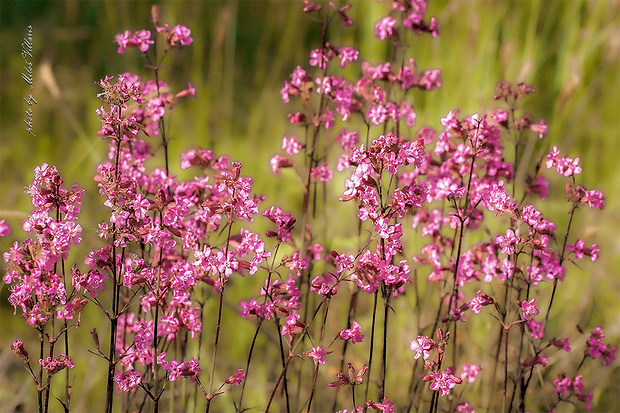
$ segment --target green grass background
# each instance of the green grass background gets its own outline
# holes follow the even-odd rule
[[[605,211],[579,211],[579,222],[574,231],[589,243],[597,242],[604,251],[596,265],[569,266],[567,281],[560,286],[555,311],[571,323],[556,327],[559,335],[572,333],[575,322],[586,322],[588,327],[603,325],[612,344],[620,337],[619,279],[620,257],[620,161],[620,1],[549,0],[545,1],[474,0],[468,1],[432,1],[427,16],[436,15],[442,32],[439,38],[416,37],[409,52],[421,68],[440,68],[443,72],[443,88],[432,93],[414,95],[419,125],[439,127],[439,118],[458,107],[462,114],[482,112],[499,104],[491,100],[497,80],[526,81],[538,90],[526,100],[525,112],[548,121],[549,135],[540,147],[559,146],[563,154],[580,157],[584,171],[579,182],[605,192],[607,199]],[[23,192],[35,166],[44,162],[57,165],[66,182],[87,189],[81,219],[86,244],[99,245],[93,230],[105,213],[92,178],[98,164],[106,158],[106,143],[96,135],[100,123],[94,111],[99,105],[97,79],[125,71],[149,75],[135,49],[118,56],[112,36],[120,31],[150,28],[150,1],[0,1],[0,219],[8,220],[13,233],[0,241],[2,251],[23,237],[19,227],[32,206]],[[180,173],[177,154],[191,146],[201,146],[243,162],[245,174],[253,176],[256,191],[269,195],[269,204],[298,205],[301,192],[293,179],[273,179],[267,160],[279,150],[282,135],[298,132],[287,123],[287,107],[282,103],[279,90],[297,64],[308,69],[308,52],[320,44],[320,28],[301,12],[301,1],[173,1],[161,2],[162,21],[191,27],[194,43],[183,52],[173,51],[161,76],[179,91],[190,81],[197,91],[197,99],[189,99],[174,109],[170,120],[172,173]],[[36,339],[19,317],[13,317],[5,285],[0,288],[0,380],[11,385],[0,387],[0,406],[11,406],[33,397],[33,386],[8,347],[15,338]],[[373,37],[373,24],[386,13],[387,4],[356,0],[349,14],[356,24],[348,29],[336,29],[330,34],[333,44],[359,46],[362,57],[376,63],[387,57],[386,45]],[[29,23],[33,27],[35,105],[33,117],[36,139],[26,132],[25,118],[27,86],[22,79],[21,45]],[[595,400],[602,412],[619,408],[620,373],[618,364],[590,379],[597,389]],[[567,221],[565,204],[548,204],[545,211],[564,229]],[[102,385],[104,374],[89,376],[80,389],[85,391]],[[78,376],[102,367],[91,358],[88,367],[78,367]],[[563,194],[563,182],[555,180],[550,191],[559,199]],[[101,401],[76,398],[74,408]],[[237,342],[249,342],[251,333],[241,331]],[[415,334],[402,325],[403,343]],[[245,357],[246,348],[238,348],[231,357]],[[91,307],[88,321],[101,316]],[[84,332],[81,345],[90,346],[89,336]],[[229,297],[231,306],[245,295]]]

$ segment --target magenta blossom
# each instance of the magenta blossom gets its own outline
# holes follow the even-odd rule
[[[443,371],[425,377],[424,380],[432,382],[430,386],[431,390],[439,391],[441,396],[449,395],[451,389],[462,382],[462,380],[455,376],[444,371]]]
[[[320,364],[325,364],[325,359],[322,357],[328,354],[326,350],[320,347],[313,347],[312,350],[308,351],[306,354],[314,359],[314,363],[315,365]]]
[[[539,314],[539,309],[536,307],[535,298],[534,298],[529,301],[524,301],[520,304],[525,320],[529,320],[531,315],[535,315]]]
[[[354,321],[351,329],[346,329],[339,332],[339,337],[344,340],[351,339],[352,343],[362,342],[364,336],[361,332],[361,328],[359,324]]]
[[[238,369],[235,374],[227,378],[225,382],[227,384],[234,384],[238,387],[245,379],[245,373],[243,369]]]
[[[567,177],[580,174],[582,172],[582,168],[579,165],[579,158],[561,157],[557,146],[553,146],[552,151],[548,155],[546,163],[547,168],[555,167],[558,173]]]
[[[474,382],[481,369],[480,365],[473,364],[467,365],[468,364],[464,364],[460,367],[463,371],[460,376],[461,380],[466,380],[470,383]]]
[[[418,336],[416,339],[411,341],[410,345],[410,349],[415,352],[414,359],[418,359],[421,355],[425,361],[430,357],[430,351],[433,347],[432,341],[429,337],[425,336]]]
[[[4,219],[0,220],[0,237],[6,236],[10,235],[10,229],[8,225]]]
[[[587,351],[589,355],[593,358],[598,358],[603,357],[602,364],[604,367],[612,364],[615,359],[615,354],[617,350],[617,346],[606,345],[602,341],[605,337],[603,330],[598,326],[591,334],[586,343]]]
[[[39,364],[52,375],[57,373],[61,371],[66,368],[73,368],[74,366],[70,358],[63,354],[59,354],[53,361],[51,357],[47,357],[45,360],[41,359],[39,360]]]
[[[375,36],[384,41],[387,37],[391,37],[395,35],[394,27],[397,21],[393,18],[388,16],[383,18],[380,22],[376,23],[375,28]]]
[[[130,391],[133,388],[137,386],[141,383],[141,373],[133,371],[125,372],[124,373],[118,372],[114,378],[118,385],[120,390],[126,392]]]

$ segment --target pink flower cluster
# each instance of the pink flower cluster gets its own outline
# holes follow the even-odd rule
[[[77,222],[77,215],[80,211],[82,191],[76,185],[70,190],[63,188],[63,181],[56,168],[45,164],[35,169],[35,178],[26,191],[31,197],[35,209],[23,223],[23,230],[35,236],[20,243],[15,242],[12,248],[2,256],[9,266],[3,278],[4,282],[11,285],[9,301],[17,312],[17,306],[22,308],[24,317],[32,327],[43,326],[56,314],[57,319],[70,319],[84,307],[85,302],[68,295],[62,273],[57,272],[59,268],[58,264],[66,259],[71,245],[80,243],[82,228]]]
[[[245,373],[243,369],[238,369],[235,374],[226,379],[225,382],[227,384],[235,384],[235,386],[238,386],[245,381]]]
[[[48,357],[45,359],[40,359],[39,363],[49,374],[53,375],[67,368],[73,368],[74,366],[70,358],[64,354],[60,354],[54,358]]]
[[[573,159],[569,157],[561,157],[557,146],[554,146],[552,150],[549,154],[546,163],[547,168],[555,167],[558,173],[567,177],[577,175],[581,173],[582,169],[579,165],[579,158]]]
[[[615,354],[617,350],[617,346],[613,346],[603,343],[602,341],[605,337],[603,330],[599,327],[591,332],[590,336],[586,342],[587,354],[593,358],[602,358],[602,365],[607,366],[611,365],[615,359]]]
[[[362,342],[364,337],[364,336],[361,332],[361,328],[358,322],[353,322],[352,328],[343,330],[339,333],[339,337],[344,340],[352,339],[351,340],[352,343]]]
[[[128,30],[115,36],[115,41],[119,46],[117,52],[122,55],[127,47],[137,47],[141,52],[146,53],[151,45],[155,43],[151,38],[151,32],[148,30],[142,30],[134,32]],[[156,27],[157,32],[163,34],[166,45],[170,47],[181,47],[190,45],[194,40],[190,37],[191,31],[186,26],[178,25],[171,29],[168,24],[164,24],[163,27]]]
[[[119,46],[117,52],[122,55],[125,51],[126,47],[134,47],[139,48],[141,52],[146,53],[150,46],[155,42],[149,38],[151,38],[151,32],[148,30],[143,30],[137,31],[132,34],[132,32],[127,30],[123,33],[115,35],[115,41]]]
[[[574,395],[580,401],[586,403],[585,407],[587,411],[591,411],[591,406],[593,395],[591,391],[585,394],[584,390],[584,386],[582,382],[583,377],[581,375],[577,376],[572,380],[563,373],[554,382],[554,391],[557,393],[560,400],[565,400]]]

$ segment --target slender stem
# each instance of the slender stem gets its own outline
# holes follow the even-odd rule
[[[202,328],[198,338],[198,359],[197,361],[199,365],[201,361],[202,351],[201,351],[203,339],[203,330]],[[199,385],[199,381],[196,379],[194,387],[194,395],[193,399],[194,405],[194,410],[197,405],[197,398]],[[200,308],[200,319],[201,325],[204,325],[204,314],[205,300],[199,302]]]
[[[569,221],[566,232],[564,238],[562,250],[559,262],[559,266],[562,266],[564,260],[564,256],[566,249],[567,242],[573,219],[577,207],[576,203],[571,209],[569,215]],[[550,312],[554,299],[557,287],[558,278],[555,276],[553,288],[546,315],[543,330],[543,336],[544,336],[548,322]]]
[[[365,393],[364,396],[364,400],[368,400],[368,396],[372,363],[374,348],[374,341],[376,322],[376,313],[378,297],[378,291],[375,291],[374,297],[373,310],[370,345],[369,353],[368,372],[368,379],[366,383]],[[368,408],[364,405],[364,412]]]
[[[251,344],[249,351],[248,358],[246,363],[245,374],[246,380],[243,381],[243,383],[240,397],[239,402],[238,410],[243,412],[242,404],[245,388],[247,382],[247,378],[249,373],[249,369],[252,356],[255,345],[263,320],[264,319],[260,318],[254,335]]]
[[[71,391],[69,368],[65,368],[65,373],[66,387],[65,392],[66,402],[66,406],[67,410],[69,410]],[[68,335],[67,320],[65,320],[63,328],[65,331],[64,336],[64,340],[65,354],[68,358],[70,356],[69,351],[69,344]],[[63,267],[64,270],[64,264]]]
[[[289,364],[293,357],[294,352],[297,347],[303,340],[308,332],[308,330],[315,319],[324,302],[327,301],[325,297],[318,306],[314,313],[312,318],[306,325],[305,329],[302,335],[297,340],[293,346],[289,348],[289,352],[288,357],[281,373],[276,383],[272,392],[267,406],[265,410],[266,412],[269,411],[272,402],[276,392],[282,379],[285,375]]]
[[[158,371],[159,363],[157,363],[158,351],[158,327],[160,311],[160,301],[161,275],[163,259],[163,247],[160,250],[160,255],[158,265],[158,275],[156,281],[157,285],[156,286],[155,297],[156,301],[155,310],[154,322],[153,357],[153,377],[154,381],[153,385],[154,393],[158,393],[158,389],[159,383],[157,375],[158,375]],[[161,211],[159,212],[160,218],[160,223],[163,222],[163,217]]]
[[[115,360],[115,350],[118,318],[119,294],[118,276],[116,262],[117,255],[115,242],[116,240],[116,223],[113,223],[112,228],[112,243],[111,241],[112,257],[111,268],[113,285],[112,292],[112,306],[110,320],[111,324],[110,335],[110,343],[108,359],[108,372],[106,394],[106,413],[111,413],[112,411],[114,393],[113,389],[114,385],[114,380],[113,382],[116,361]],[[120,180],[119,173],[119,163],[121,140],[120,126],[116,133],[117,137],[115,168],[115,182],[117,186]]]
[[[317,362],[315,369],[314,374],[312,387],[310,396],[308,404],[307,412],[309,413],[311,408],[311,405],[313,398],[316,386],[316,382],[318,374],[319,366],[319,365]]]
[[[213,383],[214,381],[215,365],[217,354],[218,345],[221,326],[223,299],[225,287],[225,283],[220,283],[221,292],[219,296],[219,300],[218,317],[215,337],[214,342],[214,346],[212,360],[211,373],[209,387],[209,394],[212,394]]]
[[[452,291],[450,297],[449,303],[447,311],[447,317],[449,323],[452,320],[451,313],[453,303],[456,303],[458,292],[458,285],[457,280],[461,254],[464,229],[464,218],[459,216],[460,223],[459,230],[459,238],[457,250],[457,255],[455,263],[454,276]]]
[[[220,291],[218,312],[218,316],[215,339],[214,340],[214,345],[212,361],[211,372],[209,387],[209,394],[212,395],[216,360],[221,326],[223,302],[226,282],[225,275],[220,273],[219,279]],[[228,252],[230,243],[232,227],[234,221],[231,214],[229,220],[227,240],[224,252],[224,259],[228,260]],[[235,195],[235,191],[233,190],[232,198],[234,199]]]
[[[43,386],[43,369],[41,365],[39,368],[39,376],[37,385],[38,405],[38,412],[43,413],[43,388],[40,387]],[[38,330],[40,337],[40,349],[39,353],[40,355],[39,359],[43,359],[44,351],[44,331],[42,327]]]
[[[166,176],[170,176],[169,170],[168,141],[166,135],[164,115],[159,120],[159,129],[161,133],[162,137],[162,145],[164,149],[165,164]],[[165,58],[166,52],[159,63],[157,60],[157,44],[155,43],[153,49],[153,60],[154,66],[152,67],[154,73],[157,96],[159,98],[161,97],[161,93],[159,85],[159,67]],[[157,36],[155,36],[154,42],[157,42]],[[148,61],[148,54],[147,56],[146,56]]]
[[[288,361],[286,359],[282,338],[282,334],[280,332],[280,326],[279,321],[276,317],[275,323],[279,340],[279,344],[280,350],[281,360],[283,368],[283,375],[282,377],[283,381],[283,385],[286,401],[287,413],[290,413],[290,405],[288,387],[288,383],[286,371],[288,364],[290,360],[290,355]]]
[[[65,406],[67,411],[70,401],[70,396],[71,390],[69,369],[67,367],[65,370],[65,381],[66,379],[65,394],[66,403]],[[66,318],[63,325],[64,335],[64,348],[65,354],[68,358],[70,356],[69,351],[68,330],[67,326],[68,324]],[[65,261],[61,255],[60,259],[61,267],[61,271],[63,278],[63,285],[66,292],[67,286],[66,280]],[[62,216],[60,212],[60,208],[58,203],[56,203],[56,222],[61,223]],[[56,196],[59,200],[60,196],[60,189],[58,185],[55,189]],[[57,263],[54,264],[54,272],[58,271],[57,270]]]
[[[330,297],[327,295],[327,303],[324,307],[324,311],[323,322],[321,326],[321,330],[319,344],[322,347],[323,338],[329,309],[329,305],[331,301]],[[316,381],[318,373],[319,365],[321,364],[317,363],[316,364],[313,381],[310,397],[308,403],[308,407],[307,412],[310,412],[310,408],[316,388]]]
[[[504,345],[504,371],[503,394],[503,398],[502,411],[504,412],[506,411],[507,391],[508,369],[508,339],[509,329],[504,327],[505,334]]]
[[[499,327],[499,332],[497,342],[497,346],[495,354],[494,362],[494,366],[491,374],[489,377],[491,381],[489,386],[490,388],[489,397],[487,405],[487,411],[491,410],[490,409],[491,401],[493,397],[494,393],[494,385],[495,383],[494,378],[496,374],[500,358],[501,346],[504,335],[503,325],[502,327],[501,323]]]
[[[351,323],[355,315],[356,306],[359,290],[356,289],[351,295],[347,320],[346,329],[351,329]],[[344,367],[345,357],[348,345],[349,340],[343,340],[343,348],[341,358],[340,368],[339,370],[340,372],[344,371]],[[332,411],[336,411],[337,403],[337,398],[340,387],[336,387],[332,409]]]
[[[438,409],[439,393],[438,391],[433,391],[431,401],[430,410],[429,408],[429,413],[436,413]]]
[[[45,395],[44,408],[44,412],[49,412],[49,398],[51,391],[51,386],[52,372],[48,370],[47,377],[47,382]],[[50,360],[54,360],[54,350],[55,340],[53,341],[48,340],[49,342],[49,354]]]
[[[269,411],[276,392],[282,379],[285,374],[289,364],[293,357],[289,356],[278,379],[270,396],[267,406],[265,410],[267,412]],[[287,402],[287,406],[288,408],[288,404]]]
[[[381,385],[379,395],[379,402],[383,401],[385,394],[385,379],[386,375],[387,355],[387,339],[388,325],[389,303],[390,293],[386,291],[384,310],[384,320],[383,339],[382,358],[381,381]]]

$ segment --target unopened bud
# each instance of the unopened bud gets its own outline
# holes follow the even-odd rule
[[[90,333],[92,335],[93,339],[96,349],[100,351],[100,344],[98,334],[95,327]]]
[[[15,341],[11,346],[11,350],[19,357],[25,362],[29,362],[29,355],[27,351],[24,346],[23,342],[20,340],[15,340]]]

